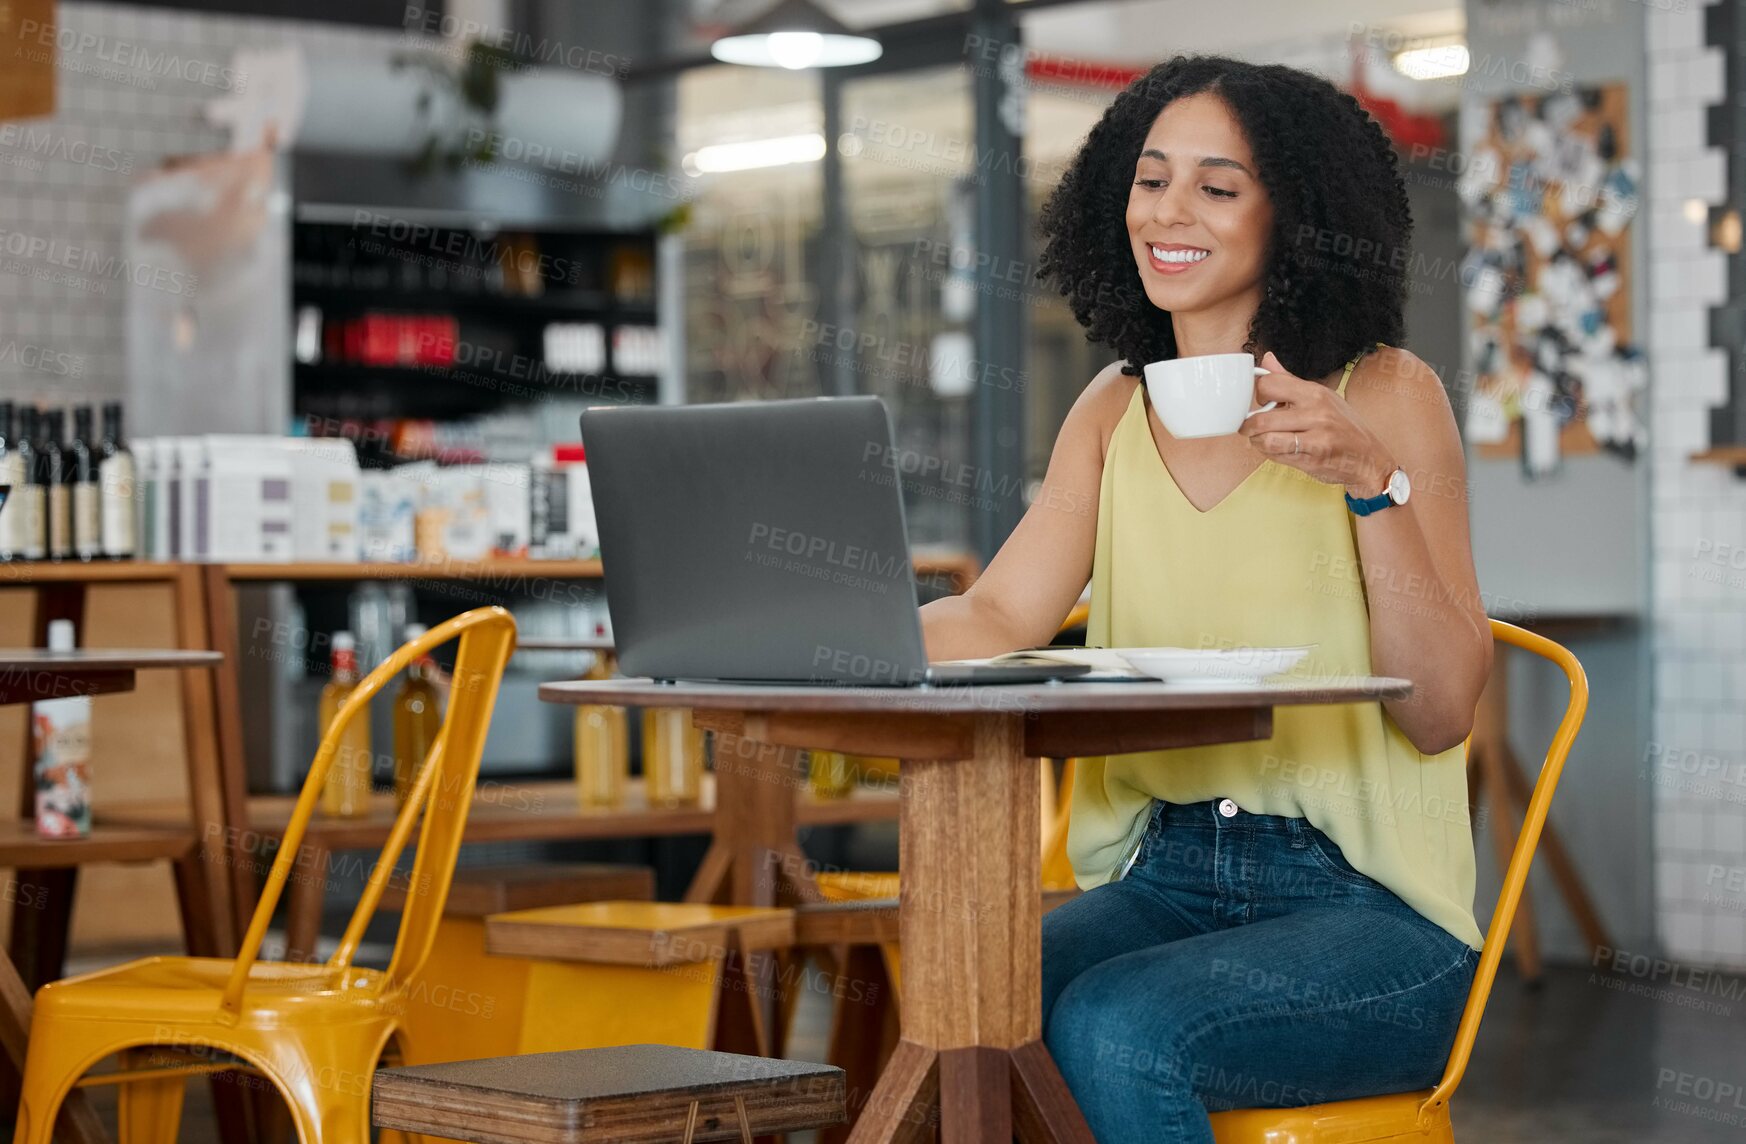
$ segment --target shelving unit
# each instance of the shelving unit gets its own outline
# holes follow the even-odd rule
[[[656,394],[656,373],[649,363],[622,361],[613,342],[623,328],[657,328],[655,234],[648,230],[624,232],[550,228],[416,225],[372,217],[362,225],[330,219],[297,219],[293,224],[292,321],[300,336],[293,374],[292,413],[299,418],[424,418],[450,420],[496,412],[549,395],[580,394],[594,401],[651,402]],[[387,360],[347,343],[346,330],[367,316],[393,323],[408,318],[437,319],[445,333],[423,335],[423,360]],[[597,324],[601,331],[601,359],[584,369],[547,360],[546,328],[556,322]]]

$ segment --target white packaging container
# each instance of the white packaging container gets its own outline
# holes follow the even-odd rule
[[[388,471],[362,471],[359,476],[359,501],[358,514],[360,559],[369,562],[408,563],[418,559],[415,525],[424,485],[405,471],[412,465]]]
[[[417,523],[417,546],[420,559],[434,561],[451,560],[469,561],[485,559],[491,553],[492,537],[483,476],[485,465],[459,465],[438,468],[425,488]]]
[[[206,488],[208,480],[204,442],[199,438],[177,437],[164,440],[169,451],[167,481],[169,560],[204,561],[208,548]]]
[[[593,558],[599,553],[599,535],[588,472],[587,463],[574,463],[565,467],[568,483],[567,507],[568,515],[568,531],[577,558]]]
[[[494,556],[509,558],[525,558],[529,555],[530,518],[530,466],[521,464],[493,463],[484,466],[482,475]]]
[[[143,560],[165,560],[169,558],[169,515],[166,504],[168,486],[167,467],[169,452],[162,438],[135,439],[131,444],[138,468],[138,494],[136,498],[136,536],[140,539],[138,557]]]
[[[88,695],[71,695],[36,702],[32,707],[31,734],[35,798],[35,834],[44,839],[74,839],[88,837],[91,831],[91,809],[89,773],[91,699]],[[48,639],[50,651],[72,651],[76,644],[72,621],[62,619],[49,623]]]
[[[283,437],[210,435],[199,440],[202,447],[202,475],[196,487],[196,529],[198,558],[218,562],[290,562],[293,552],[292,462]]]
[[[355,562],[360,558],[359,519],[360,474],[354,442],[344,438],[294,438],[284,441],[291,469],[292,534],[292,559],[301,562]]]

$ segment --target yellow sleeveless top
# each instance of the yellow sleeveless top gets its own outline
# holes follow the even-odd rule
[[[1142,382],[1110,439],[1102,473],[1087,641],[1090,646],[1172,646],[1194,648],[1317,645],[1294,675],[1370,675],[1369,620],[1361,561],[1343,489],[1267,459],[1226,498],[1203,513],[1189,504],[1162,460],[1150,431]],[[1378,702],[1276,708],[1271,740],[1083,759],[1076,770],[1067,849],[1080,886],[1087,888],[1112,880],[1141,840],[1153,799],[1182,804],[1227,797],[1250,813],[1304,818],[1333,839],[1350,865],[1384,885],[1425,917],[1477,950],[1484,940],[1473,916],[1475,869],[1462,747],[1431,756],[1420,754]],[[1343,395],[1357,357],[1338,383]]]

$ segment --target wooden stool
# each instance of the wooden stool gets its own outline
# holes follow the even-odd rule
[[[655,886],[651,868],[627,865],[538,863],[520,866],[461,868],[455,871],[430,956],[413,987],[402,1023],[402,1055],[408,1064],[425,1064],[515,1053],[519,1047],[529,968],[527,962],[486,956],[485,917],[507,911],[611,899],[651,899]],[[390,883],[380,908],[403,910],[409,889],[402,883]]]
[[[497,914],[485,920],[486,948],[491,955],[526,960],[527,996],[516,1052],[537,1053],[653,1042],[698,1049],[717,1047],[743,1048],[762,1054],[769,1044],[747,955],[793,945],[794,911],[784,908],[718,906],[696,903],[600,902]]]
[[[655,1045],[630,1046],[479,1060],[378,1071],[372,1086],[372,1119],[375,1126],[424,1133],[440,1132],[483,1144],[573,1144],[723,1140],[809,1129],[841,1123],[844,1116],[844,1079],[841,1070],[821,1065]]]

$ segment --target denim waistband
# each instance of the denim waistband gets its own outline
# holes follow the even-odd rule
[[[1154,827],[1163,825],[1225,829],[1240,827],[1247,830],[1289,832],[1293,829],[1291,817],[1250,813],[1238,806],[1236,815],[1228,816],[1221,813],[1220,805],[1225,799],[1215,799],[1183,804],[1170,803],[1160,800],[1154,804],[1150,826]]]

